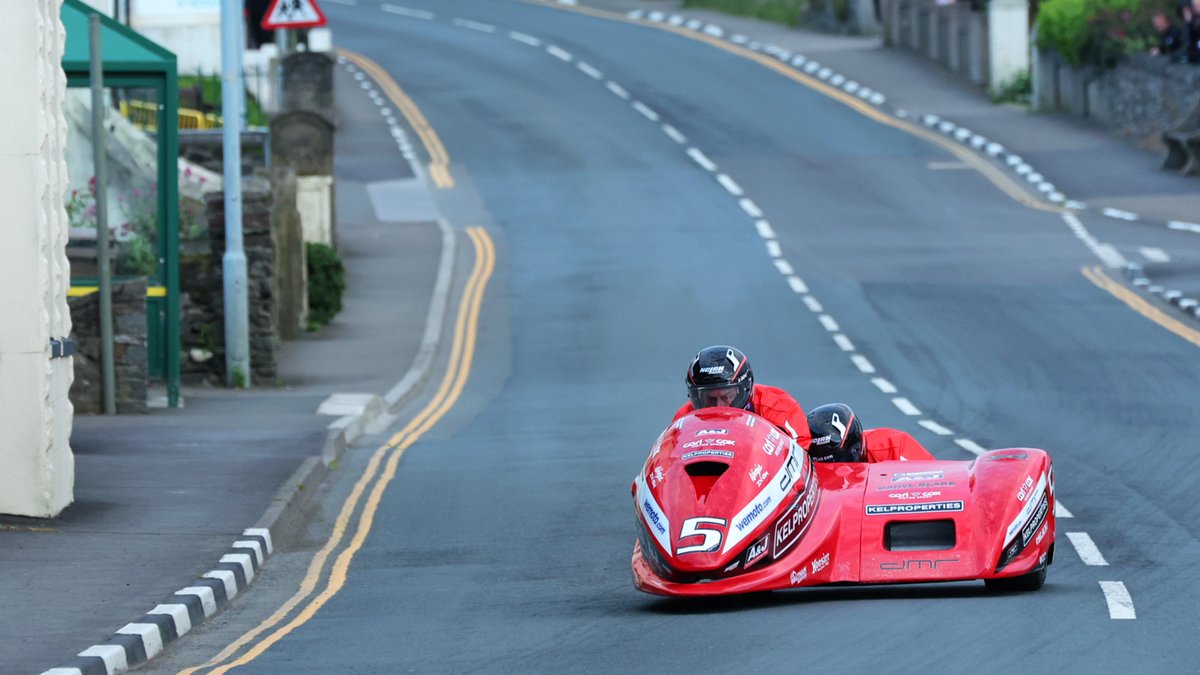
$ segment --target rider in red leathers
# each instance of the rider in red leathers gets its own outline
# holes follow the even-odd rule
[[[863,430],[860,421],[850,408],[843,404],[827,404],[814,409],[806,418],[813,436],[809,449],[810,458],[818,462],[864,462],[930,460],[935,459],[917,440],[907,433],[896,429],[882,428]]]
[[[745,355],[738,349],[723,344],[702,349],[693,359],[686,376],[689,401],[679,408],[672,421],[677,420],[697,409],[715,406],[723,406],[744,409],[763,417],[787,433],[802,447],[807,447],[811,438],[807,419],[801,406],[785,390],[765,385],[755,384],[751,367]]]

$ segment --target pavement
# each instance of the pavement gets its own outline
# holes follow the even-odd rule
[[[167,644],[215,614],[247,585],[302,518],[304,498],[331,469],[342,448],[366,431],[377,431],[423,383],[438,344],[457,237],[423,201],[424,182],[392,120],[379,116],[365,85],[337,67],[338,132],[336,172],[339,246],[348,272],[345,308],[330,326],[284,345],[279,380],[247,391],[185,388],[185,407],[142,416],[77,417],[71,441],[76,457],[76,501],[54,520],[0,518],[0,633],[0,670],[7,672],[113,672],[151,658]],[[1125,226],[1163,228],[1200,219],[1200,181],[1161,172],[1158,155],[1073,118],[1029,113],[1016,106],[992,104],[982,92],[916,55],[883,48],[877,39],[823,35],[710,12],[680,9],[676,1],[590,0],[579,5],[647,18],[659,10],[656,23],[669,24],[672,15],[719,28],[723,41],[744,35],[744,45],[801,69],[818,61],[811,75],[859,96],[864,86],[884,97],[875,107],[953,138],[1023,182],[1032,196],[1057,192],[1084,212]],[[1200,287],[1180,262],[1138,268],[1150,287],[1157,273],[1200,296]],[[1031,169],[1022,175],[1008,157],[1017,157]],[[1054,190],[1024,178],[1033,171]],[[989,154],[993,142],[1004,151]]]

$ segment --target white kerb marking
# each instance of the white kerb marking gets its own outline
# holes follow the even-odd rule
[[[603,74],[599,70],[587,63],[581,61],[577,63],[577,68],[592,78],[598,80],[603,79]]]
[[[760,237],[767,239],[775,238],[775,233],[767,220],[759,220],[754,223]]]
[[[190,631],[192,626],[187,606],[182,604],[159,604],[147,614],[166,615],[170,616],[173,620],[177,637],[182,636]]]
[[[892,394],[897,392],[897,388],[889,381],[883,378],[878,377],[876,378],[872,378],[871,382],[884,394]]]
[[[743,197],[739,202],[742,209],[752,218],[758,218],[762,217],[763,213],[752,200]]]
[[[776,259],[774,263],[778,271],[785,276],[790,276],[794,274],[794,271],[791,265],[786,260],[780,259]]]
[[[962,448],[975,455],[981,455],[987,450],[970,439],[962,438],[957,438],[954,442]]]
[[[231,600],[237,595],[238,591],[236,577],[233,572],[225,570],[212,570],[203,574],[202,577],[221,581],[225,587],[227,600]]]
[[[526,34],[514,31],[510,31],[508,35],[513,40],[532,46],[537,47],[541,45],[540,39]]]
[[[628,99],[630,95],[625,89],[618,84],[612,81],[608,81],[605,86],[614,94],[623,99]]]
[[[1136,214],[1118,209],[1112,208],[1104,208],[1102,211],[1103,214],[1109,217],[1129,221],[1134,221],[1138,220],[1138,216]]]
[[[951,430],[943,426],[932,420],[920,420],[917,424],[940,436],[947,436],[953,433]]]
[[[662,129],[666,135],[676,142],[681,144],[686,142],[686,137],[670,124],[663,124]]]
[[[250,555],[242,553],[224,554],[219,561],[220,563],[235,564],[242,566],[245,576],[247,584],[251,583],[254,578],[253,564]]]
[[[1161,263],[1169,262],[1170,257],[1163,249],[1155,247],[1142,247],[1139,249],[1144,258],[1152,262]]]
[[[133,635],[137,635],[141,637],[146,654],[146,660],[151,659],[162,651],[163,645],[161,633],[158,625],[150,623],[130,623],[117,630],[116,634]]]
[[[210,617],[217,612],[215,595],[212,589],[206,586],[197,586],[193,587],[187,587],[176,592],[176,595],[195,595],[199,597],[205,617]]]
[[[744,195],[744,192],[740,186],[731,178],[727,175],[722,173],[723,174],[718,174],[717,179],[728,192],[734,196],[740,196]]]
[[[838,333],[833,336],[834,341],[843,352],[851,352],[855,351],[854,345],[844,334]]]
[[[781,247],[777,241],[773,240],[767,240],[765,243],[768,253],[772,257],[780,257],[782,253]]]
[[[876,371],[872,363],[864,356],[860,354],[854,354],[850,356],[851,360],[862,373],[867,374],[874,374]]]
[[[1073,518],[1073,514],[1056,498],[1055,507],[1055,514],[1056,518]]]
[[[265,528],[248,528],[242,531],[244,536],[253,537],[255,536],[263,538],[266,543],[266,554],[269,555],[273,552],[273,547],[271,535],[269,530]]]
[[[573,60],[573,56],[568,52],[554,45],[550,45],[546,47],[546,51],[557,58],[566,62],[570,62]]]
[[[787,280],[792,290],[798,294],[804,294],[808,292],[808,288],[800,277],[794,276],[789,276]]]
[[[893,404],[903,413],[910,416],[917,416],[921,414],[920,410],[905,397],[897,397],[892,399]]]
[[[453,23],[458,26],[486,33],[492,33],[496,32],[496,27],[492,25],[465,19],[454,19]]]
[[[1079,556],[1086,565],[1093,566],[1107,566],[1108,564],[1088,534],[1084,532],[1067,532],[1067,536],[1073,545]]]
[[[259,567],[263,565],[265,558],[260,542],[256,540],[239,540],[234,542],[233,547],[236,548],[248,548],[253,550]]]
[[[1131,620],[1136,619],[1136,613],[1132,599],[1123,582],[1117,581],[1100,581],[1099,583],[1107,604],[1110,618],[1116,620]]]
[[[402,7],[389,4],[384,4],[379,7],[383,11],[408,17],[426,20],[432,20],[436,16],[430,12]]]
[[[698,148],[692,147],[687,150],[687,155],[702,168],[708,171],[713,171],[716,169],[716,165],[702,153]]]
[[[635,101],[631,104],[637,112],[648,119],[653,122],[659,121],[659,117],[658,113],[640,101]]]
[[[839,329],[837,322],[830,316],[826,314],[821,314],[818,318],[825,329],[830,332],[837,332]]]
[[[118,673],[128,670],[127,656],[124,647],[117,645],[95,645],[79,653],[78,656],[85,657],[97,657],[102,659],[109,674]]]

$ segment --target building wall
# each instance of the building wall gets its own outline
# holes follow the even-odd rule
[[[61,65],[65,35],[60,19],[60,0],[29,0],[11,4],[0,26],[0,43],[6,46],[5,95],[0,98],[0,202],[5,204],[5,223],[0,229],[0,306],[5,313],[0,325],[0,513],[52,518],[73,501],[74,465],[69,443],[73,414],[68,395],[72,380],[72,358],[51,358],[50,339],[67,337],[72,330],[66,299],[70,273],[66,257],[67,224],[64,204],[67,182],[65,158],[66,124],[62,110],[66,84]]]

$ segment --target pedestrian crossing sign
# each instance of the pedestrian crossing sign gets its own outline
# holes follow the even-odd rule
[[[271,5],[265,13],[261,22],[262,27],[269,30],[303,28],[321,26],[325,25],[327,21],[325,16],[318,6],[316,0],[272,0]]]

